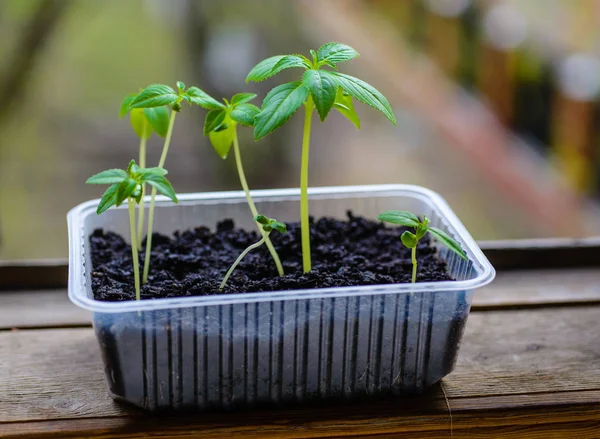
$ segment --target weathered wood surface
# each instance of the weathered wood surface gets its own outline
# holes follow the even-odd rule
[[[499,271],[496,280],[491,284],[475,292],[473,303],[473,310],[489,310],[531,307],[556,306],[600,303],[600,268],[581,268],[565,270],[531,270]],[[90,313],[75,306],[68,300],[66,289],[8,291],[0,292],[0,329],[22,328],[83,326],[91,324]]]
[[[207,437],[370,437],[450,437],[448,412],[439,387],[417,399],[231,414],[201,415],[191,418],[149,418],[142,413],[114,403],[107,394],[96,342],[91,328],[64,328],[58,329],[2,331],[0,335],[0,390],[0,437],[102,437],[106,438],[150,436],[155,437],[192,437],[197,434]],[[561,437],[600,438],[600,330],[600,306],[587,306],[528,310],[475,312],[469,318],[456,371],[443,381],[452,411],[455,437]]]

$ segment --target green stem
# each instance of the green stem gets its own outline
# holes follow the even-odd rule
[[[237,134],[237,129],[234,129],[233,144],[237,170],[242,187],[245,193],[246,198],[253,217],[258,216],[258,212],[251,196],[243,167]],[[279,276],[284,276],[284,272],[282,264],[276,250],[273,245],[269,237],[260,224],[256,223],[259,230],[275,263]]]
[[[138,211],[137,239],[138,250],[141,251],[142,240],[144,224],[144,214],[145,216],[144,200],[143,198],[145,190],[145,185],[142,185],[142,197],[140,200]],[[146,146],[147,140],[144,136],[140,139],[139,156],[139,165],[142,169],[146,167]],[[144,118],[144,123],[143,132],[145,132],[147,122]]]
[[[237,266],[245,256],[247,254],[252,250],[258,247],[263,244],[268,236],[268,234],[262,237],[259,241],[251,245],[244,250],[229,269],[221,283],[218,291],[222,291],[227,281]]]
[[[411,255],[412,263],[413,267],[412,274],[412,283],[416,283],[417,271],[417,265],[416,250],[416,246],[412,248]]]
[[[312,114],[314,106],[313,102],[309,99],[305,104],[305,117],[302,149],[301,166],[300,193],[301,237],[302,246],[303,270],[305,273],[311,270],[310,230],[309,220],[308,197],[308,176],[309,154]]]
[[[151,194],[151,197],[148,216],[148,230],[146,238],[146,244],[144,265],[143,274],[143,284],[147,283],[149,274],[149,269],[151,256],[152,240],[152,235],[154,218],[155,198],[157,193],[157,189],[153,187]],[[171,140],[175,118],[177,112],[172,109],[168,128],[161,156],[159,162],[158,167],[164,167]]]
[[[134,274],[134,282],[135,286],[136,300],[140,301],[140,277],[139,268],[138,249],[136,241],[135,211],[135,203],[131,196],[128,200],[129,215],[130,223],[131,244],[133,264]]]

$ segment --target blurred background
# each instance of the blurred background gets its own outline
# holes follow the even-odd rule
[[[342,71],[361,77],[381,90],[391,102],[399,122],[395,128],[371,108],[356,105],[364,127],[359,131],[333,111],[325,124],[314,124],[311,152],[310,186],[387,183],[422,184],[442,194],[477,240],[600,235],[600,0],[209,0],[0,0],[0,259],[51,258],[68,256],[65,214],[78,203],[101,195],[102,188],[84,185],[86,177],[109,167],[123,167],[137,154],[138,142],[127,120],[117,117],[122,97],[156,81],[174,86],[177,79],[220,97],[240,92],[257,92],[261,100],[269,89],[298,72],[288,71],[281,78],[245,85],[244,78],[254,63],[274,54],[305,53],[332,39],[347,43],[362,53],[360,58],[341,66]],[[177,192],[187,192],[240,189],[232,157],[223,162],[202,135],[203,109],[185,107],[178,118],[166,167]],[[288,125],[256,144],[249,129],[240,129],[242,153],[251,188],[298,187],[302,117],[294,117]],[[153,136],[149,143],[149,164],[157,162],[163,140]]]

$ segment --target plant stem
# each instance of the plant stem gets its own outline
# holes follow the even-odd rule
[[[237,134],[237,128],[234,131],[233,141],[234,153],[236,162],[237,170],[242,187],[245,193],[246,198],[253,217],[253,218],[259,215],[256,207],[250,194],[249,187],[246,179],[241,157],[241,156]],[[279,276],[284,276],[284,271],[279,257],[269,237],[260,224],[256,223],[259,230],[275,263]]]
[[[140,275],[139,268],[138,249],[136,241],[135,213],[135,203],[131,196],[128,200],[129,215],[130,223],[131,244],[134,275],[134,282],[135,286],[136,300],[140,301]]]
[[[153,187],[151,194],[148,219],[148,230],[146,238],[146,244],[144,265],[143,274],[143,284],[147,283],[149,274],[149,270],[151,255],[153,226],[154,218],[155,198],[157,193],[157,189]],[[166,159],[172,135],[175,118],[177,112],[172,109],[169,124],[163,148],[159,162],[158,167],[163,167]]]
[[[145,185],[142,185],[142,197],[140,200],[138,211],[137,241],[138,250],[141,251],[142,240],[144,224],[144,213],[145,215],[144,201],[143,197],[145,192]],[[142,136],[140,140],[139,155],[139,164],[140,168],[146,168],[146,147],[147,139]],[[147,122],[144,118],[144,124],[142,132],[145,132]]]
[[[267,233],[265,237],[264,235],[257,243],[251,245],[244,250],[229,269],[221,283],[218,291],[222,291],[227,281],[233,272],[236,267],[241,261],[245,256],[247,254],[252,250],[258,247],[263,244],[268,236]]]
[[[416,246],[412,248],[411,252],[411,256],[413,268],[412,273],[412,283],[416,283],[417,271],[417,265],[416,250]]]
[[[312,116],[314,105],[310,97],[305,104],[305,117],[302,148],[300,188],[301,193],[300,198],[301,232],[302,253],[303,261],[303,270],[305,273],[311,270],[310,230],[309,220],[308,197],[307,191],[308,189],[308,176],[309,154],[311,127]]]

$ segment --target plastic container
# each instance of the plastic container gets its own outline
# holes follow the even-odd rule
[[[460,242],[470,258],[468,263],[443,247],[440,251],[455,281],[220,295],[123,302],[94,301],[90,286],[90,268],[89,236],[97,227],[128,235],[127,210],[120,208],[110,210],[98,217],[95,213],[98,200],[81,204],[68,213],[70,248],[69,297],[77,306],[93,311],[93,324],[101,349],[110,391],[113,397],[149,410],[219,409],[260,404],[328,398],[352,398],[364,395],[418,393],[435,383],[453,370],[472,299],[473,290],[492,281],[496,272],[442,197],[426,189],[405,185],[313,188],[309,193],[311,215],[344,218],[347,210],[372,218],[385,210],[400,209],[428,215],[433,226],[441,228]],[[233,218],[240,227],[254,227],[242,192],[217,192],[181,195],[179,206],[161,198],[157,203],[155,230],[165,234],[202,225],[214,226],[220,219]],[[253,196],[260,212],[283,221],[295,221],[299,216],[299,189],[253,191]]]

